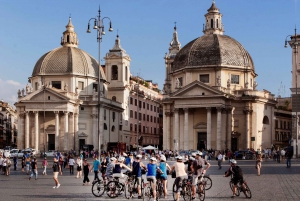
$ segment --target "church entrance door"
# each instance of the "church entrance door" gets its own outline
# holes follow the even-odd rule
[[[85,144],[85,139],[79,139],[79,148],[82,149],[83,149],[83,145]]]
[[[207,133],[205,132],[198,132],[198,136],[197,149],[198,150],[206,149],[207,139]]]
[[[48,150],[55,150],[55,134],[48,134]]]
[[[238,150],[238,138],[234,137],[236,138],[231,138],[231,151],[234,152]]]

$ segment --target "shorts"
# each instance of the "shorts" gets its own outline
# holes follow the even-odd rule
[[[192,185],[195,186],[197,185],[198,181],[199,175],[193,175],[193,179],[192,177],[193,181],[192,179]]]
[[[58,178],[58,173],[60,172],[53,172],[53,176],[54,178]]]
[[[114,173],[113,175],[114,179],[115,177],[122,178],[124,177],[123,173]]]
[[[139,187],[141,184],[141,182],[142,178],[140,177],[136,177],[136,183]]]
[[[243,178],[234,178],[234,176],[231,180],[235,186],[236,185],[239,183],[237,182],[243,182]]]
[[[147,179],[152,179],[154,184],[156,184],[156,177],[154,176],[147,176]]]
[[[81,166],[77,166],[77,171],[82,171],[82,170]]]
[[[158,178],[163,180],[167,180],[167,176],[159,176]]]

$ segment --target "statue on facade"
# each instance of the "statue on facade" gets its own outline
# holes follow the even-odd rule
[[[22,96],[25,96],[25,92],[24,87],[21,92],[22,92]]]
[[[96,93],[96,89],[94,87],[93,89],[93,95],[97,94]]]
[[[216,79],[216,82],[217,86],[221,86],[221,79],[219,75]]]
[[[245,84],[245,89],[249,89],[248,88],[249,83],[247,81]]]
[[[21,97],[21,90],[19,88],[18,93],[18,97]]]
[[[180,88],[181,86],[181,84],[179,78],[176,78],[175,86],[176,88]]]
[[[255,81],[254,80],[253,89],[254,90],[256,90],[256,88],[258,85],[259,84]]]
[[[29,94],[30,92],[30,88],[28,84],[26,86],[26,94]]]
[[[75,94],[78,95],[78,87],[76,87],[75,90]]]
[[[227,81],[227,88],[230,88],[231,85],[230,80],[229,78]]]
[[[167,84],[165,84],[163,90],[165,94],[169,94],[170,92],[170,86]]]
[[[68,86],[65,82],[64,89],[64,91],[68,92]]]

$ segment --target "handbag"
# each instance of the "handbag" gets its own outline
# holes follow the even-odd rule
[[[175,169],[173,172],[172,170],[171,176],[172,178],[176,178],[176,174]]]

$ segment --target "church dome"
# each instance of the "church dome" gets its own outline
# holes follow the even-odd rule
[[[62,46],[51,51],[43,55],[37,62],[32,73],[32,77],[38,75],[56,75],[61,74],[66,75],[64,74],[82,75],[87,76],[98,77],[98,70],[99,66],[97,61],[90,55],[84,51],[76,47]]]
[[[172,71],[174,71],[185,68],[198,68],[216,66],[223,67],[236,68],[247,67],[254,70],[254,65],[251,56],[239,42],[229,36],[217,34],[205,34],[205,35],[194,40],[190,42],[181,49],[177,54],[174,60]]]
[[[61,43],[62,47],[57,48],[50,51],[43,55],[36,63],[32,73],[32,77],[40,75],[64,75],[68,74],[72,75],[87,76],[98,78],[98,74],[99,64],[96,59],[95,59],[90,55],[86,52],[78,48],[79,43],[76,32],[74,31],[74,27],[72,23],[71,18],[69,18],[69,22],[66,26],[66,31],[64,31],[61,39]],[[104,79],[105,75],[101,67],[101,74]]]

